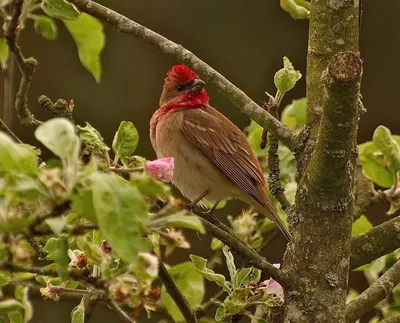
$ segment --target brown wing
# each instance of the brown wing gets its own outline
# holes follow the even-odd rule
[[[243,133],[228,119],[216,110],[210,107],[203,109],[193,109],[185,111],[181,128],[183,135],[229,178],[251,197],[259,203],[263,204],[263,193],[265,182],[263,173],[255,156]]]

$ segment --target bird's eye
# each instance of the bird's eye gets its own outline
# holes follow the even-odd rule
[[[182,85],[178,85],[176,89],[178,89],[176,90],[180,92],[183,91],[185,88],[185,84],[180,84]]]

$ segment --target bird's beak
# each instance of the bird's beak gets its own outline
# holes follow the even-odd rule
[[[194,93],[198,93],[202,91],[204,87],[205,83],[203,80],[199,79],[194,79],[194,81],[192,85],[191,86],[191,92]]]

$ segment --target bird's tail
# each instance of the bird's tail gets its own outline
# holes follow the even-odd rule
[[[292,238],[290,233],[289,233],[288,229],[283,222],[277,213],[277,212],[266,196],[265,202],[264,200],[262,203],[256,202],[253,204],[257,211],[265,216],[276,224],[277,226],[287,239],[290,242]]]

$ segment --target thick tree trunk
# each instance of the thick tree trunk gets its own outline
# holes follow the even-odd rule
[[[313,322],[338,323],[345,322],[345,304],[349,267],[351,230],[353,206],[354,166],[356,134],[359,114],[358,107],[360,83],[362,68],[358,50],[359,0],[314,0],[312,4],[312,11],[310,23],[307,81],[308,121],[311,130],[305,151],[298,156],[299,176],[296,204],[289,216],[288,221],[292,228],[294,242],[289,246],[285,256],[284,269],[290,283],[285,289],[285,322]]]

